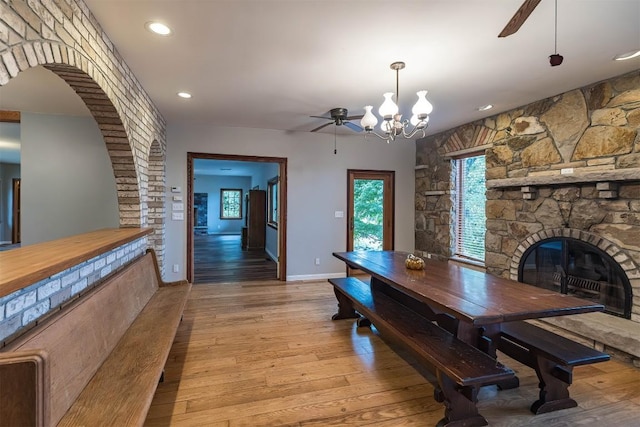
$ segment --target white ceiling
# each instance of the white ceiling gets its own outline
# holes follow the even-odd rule
[[[524,0],[435,0],[407,1],[343,0],[84,0],[168,122],[201,122],[228,126],[308,131],[325,122],[308,116],[324,114],[333,107],[347,107],[351,114],[361,114],[364,104],[380,105],[383,92],[395,90],[395,74],[388,66],[399,59],[408,65],[400,74],[400,108],[407,118],[417,90],[425,88],[434,107],[427,133],[431,134],[640,68],[640,57],[629,61],[612,61],[613,56],[640,48],[640,0],[558,0],[558,52],[564,56],[564,64],[552,68],[547,57],[554,52],[554,0],[543,0],[516,34],[503,39],[496,37]],[[14,105],[35,103],[32,110],[46,112],[66,107],[66,99],[78,103],[75,94],[50,94],[54,85],[45,70],[21,82],[16,79],[0,90],[0,108],[9,109]],[[162,37],[148,33],[143,24],[158,19],[173,28],[172,36]],[[177,91],[190,91],[194,98],[186,101],[176,96]],[[480,113],[476,107],[492,103],[495,109]],[[333,125],[322,130],[333,133]],[[44,99],[53,105],[41,106]],[[351,133],[343,126],[340,133]],[[78,114],[87,114],[80,106]]]

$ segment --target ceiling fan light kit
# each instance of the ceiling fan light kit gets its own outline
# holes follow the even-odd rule
[[[412,116],[410,120],[402,120],[402,116],[399,112],[399,108],[397,104],[399,97],[399,71],[405,68],[405,62],[394,62],[389,67],[396,72],[396,103],[393,99],[394,92],[388,92],[383,94],[384,100],[378,111],[379,115],[383,118],[379,129],[384,133],[377,133],[374,129],[378,122],[377,117],[372,113],[373,106],[369,105],[364,107],[365,113],[362,118],[360,123],[366,132],[365,136],[372,134],[388,142],[394,141],[396,137],[411,138],[419,134],[418,138],[426,135],[425,130],[428,126],[429,116],[433,109],[432,105],[426,98],[427,90],[421,90],[417,92],[418,100],[412,109]],[[409,125],[414,126],[409,131]]]

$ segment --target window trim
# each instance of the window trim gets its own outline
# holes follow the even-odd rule
[[[274,229],[278,229],[279,217],[279,200],[280,196],[279,191],[280,187],[279,182],[279,176],[276,176],[268,180],[267,184],[267,225]],[[274,194],[273,196],[274,188],[276,193],[275,195],[276,199],[275,204],[275,219],[274,216],[273,202]]]
[[[241,220],[243,217],[243,211],[242,207],[243,203],[243,190],[236,188],[220,188],[220,206],[219,219],[224,220]],[[238,202],[239,208],[239,216],[224,216],[224,196],[225,192],[235,192],[239,193],[239,198]]]

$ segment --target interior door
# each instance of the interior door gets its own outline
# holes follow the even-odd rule
[[[394,250],[394,171],[347,170],[348,174],[347,250]],[[350,270],[348,271],[350,275],[354,272]]]

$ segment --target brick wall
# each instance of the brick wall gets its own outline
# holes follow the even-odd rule
[[[100,255],[4,297],[0,298],[0,348],[5,339],[35,323],[38,319],[68,300],[97,284],[103,279],[145,252],[147,246],[146,237],[144,237]]]
[[[148,245],[156,250],[162,271],[164,271],[165,183],[166,123],[161,115],[84,2],[79,0],[0,0],[0,86],[8,84],[21,72],[31,67],[42,66],[55,73],[69,84],[85,103],[95,119],[102,134],[113,168],[117,190],[121,227],[154,227],[154,234],[148,237]],[[15,293],[0,299],[0,340],[10,336],[61,304],[140,254],[147,248],[147,237],[139,240],[64,271]]]
[[[103,136],[113,167],[117,188],[121,226],[149,226],[157,230],[157,235],[164,236],[164,216],[149,222],[148,197],[148,184],[150,180],[164,183],[164,167],[149,167],[152,142],[156,144],[154,155],[163,159],[166,148],[166,124],[163,118],[84,2],[80,0],[0,0],[0,85],[6,85],[21,72],[31,67],[42,66],[57,74],[81,97],[93,115]],[[164,238],[149,241],[162,261],[164,252]]]

